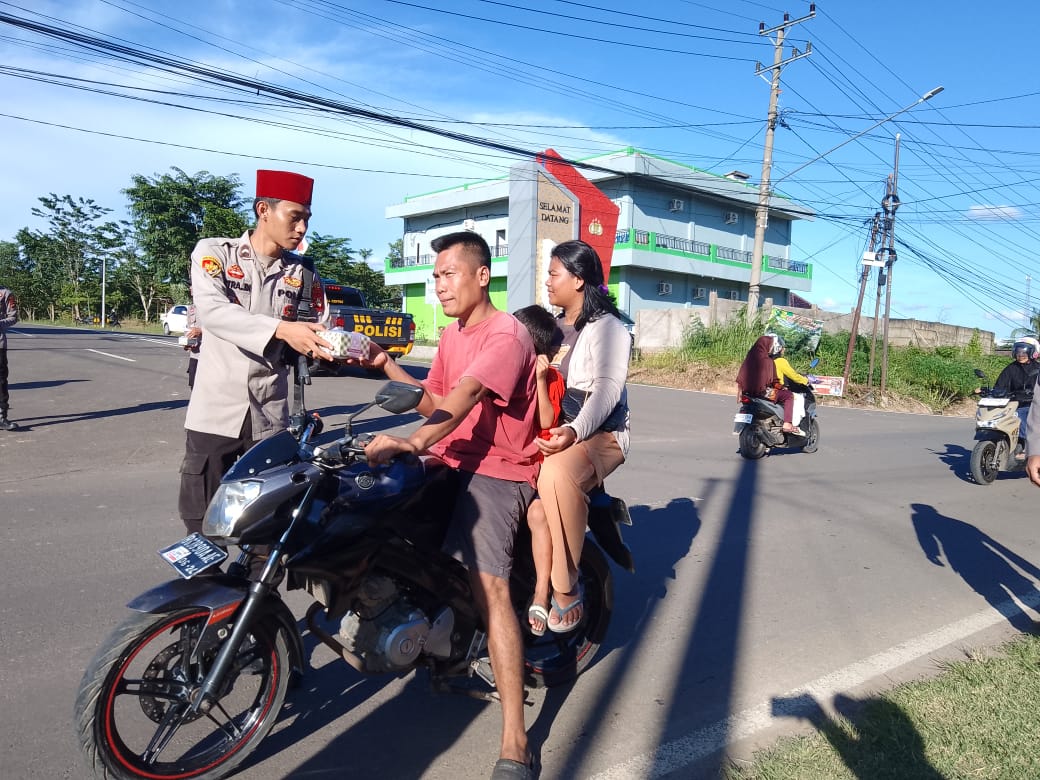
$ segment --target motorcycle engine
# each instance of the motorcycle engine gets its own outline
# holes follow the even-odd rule
[[[409,670],[422,652],[440,658],[449,658],[454,617],[450,608],[445,607],[431,624],[425,613],[408,602],[401,593],[392,579],[384,576],[371,576],[366,579],[359,591],[354,609],[346,613],[340,624],[339,639],[346,649],[363,662],[365,671],[371,673],[394,672]]]

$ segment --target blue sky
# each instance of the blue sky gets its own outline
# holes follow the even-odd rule
[[[632,146],[719,174],[738,168],[760,179],[769,85],[754,74],[756,61],[772,64],[773,44],[757,28],[808,15],[809,5],[743,0],[665,0],[642,4],[612,0],[414,0],[209,0],[66,0],[0,1],[0,13],[105,39],[336,102],[526,149],[552,148],[577,159]],[[894,135],[901,134],[893,315],[992,329],[1001,338],[1023,323],[1026,306],[1040,309],[1040,266],[1036,262],[1040,204],[1040,93],[1031,56],[1040,10],[1034,2],[1005,3],[999,9],[959,1],[869,2],[817,2],[816,17],[789,29],[785,54],[811,40],[813,53],[784,67],[772,178],[784,193],[816,210],[818,218],[795,226],[792,258],[814,263],[813,302],[844,312],[855,304],[859,262],[894,159]],[[316,178],[314,232],[350,237],[355,248],[372,248],[378,258],[401,231],[400,221],[384,219],[384,208],[406,196],[503,175],[517,157],[410,129],[306,108],[74,46],[0,21],[0,184],[8,199],[0,214],[0,239],[11,240],[21,226],[40,227],[30,211],[39,196],[52,193],[91,198],[123,217],[129,177],[181,170],[239,175],[249,189],[256,167],[291,167]],[[803,168],[798,168],[941,85],[944,92]],[[873,312],[873,279],[864,306]]]

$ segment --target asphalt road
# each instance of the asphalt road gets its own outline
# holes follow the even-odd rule
[[[1021,475],[1003,476],[989,488],[971,484],[967,462],[973,434],[970,420],[823,408],[819,453],[780,452],[754,463],[739,458],[731,431],[733,398],[634,385],[630,389],[634,431],[631,458],[608,482],[609,491],[628,500],[635,525],[625,533],[638,562],[636,575],[615,570],[615,617],[599,659],[571,688],[532,692],[527,724],[547,778],[715,777],[726,745],[737,760],[779,733],[803,727],[813,708],[827,710],[936,667],[935,661],[1032,627],[1040,577],[1034,503],[1040,495]],[[12,415],[22,430],[0,434],[3,599],[0,603],[0,767],[11,778],[87,778],[70,720],[81,671],[135,594],[170,576],[154,551],[183,535],[175,509],[186,394],[184,354],[171,338],[27,327],[10,336]],[[429,692],[421,678],[364,678],[320,647],[312,650],[313,671],[291,695],[282,719],[240,776],[252,778],[482,778],[490,775],[500,728],[497,706]],[[333,426],[372,395],[382,381],[358,374],[316,378],[307,399]]]

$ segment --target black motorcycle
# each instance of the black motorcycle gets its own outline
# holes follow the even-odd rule
[[[817,417],[817,403],[811,387],[807,385],[791,385],[791,392],[804,394],[805,404],[805,414],[798,426],[802,434],[783,432],[783,408],[781,404],[762,398],[741,394],[741,406],[734,418],[734,433],[739,435],[739,452],[745,458],[752,460],[762,458],[773,447],[801,448],[802,452],[811,453],[817,452],[820,429]]]
[[[235,770],[261,742],[277,720],[291,680],[306,671],[305,652],[296,619],[279,595],[278,586],[309,591],[314,600],[305,617],[311,633],[360,672],[401,674],[425,668],[435,689],[492,699],[494,691],[485,627],[475,605],[465,567],[441,550],[456,488],[456,472],[434,457],[401,456],[386,466],[369,466],[363,451],[372,434],[353,434],[352,419],[375,404],[395,414],[414,409],[422,395],[421,387],[390,381],[371,402],[349,417],[344,437],[316,446],[322,423],[316,415],[256,445],[229,470],[208,509],[203,536],[196,533],[160,552],[182,577],[141,594],[128,605],[133,612],[109,637],[86,669],[75,703],[77,738],[98,778],[221,778]],[[605,634],[612,613],[612,574],[602,549],[624,568],[633,570],[631,554],[621,539],[619,525],[631,523],[625,503],[601,491],[590,496],[590,537],[584,546],[579,569],[585,595],[585,611],[577,629],[565,634],[525,635],[526,684],[536,687],[568,683],[591,663]],[[529,544],[519,539],[511,584],[514,605],[523,627],[535,576]],[[222,545],[239,545],[243,552],[225,573],[219,567],[227,555]]]

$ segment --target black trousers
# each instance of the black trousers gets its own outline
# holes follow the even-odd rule
[[[0,350],[0,416],[5,416],[9,408],[9,391],[8,382],[9,374],[7,354],[7,349],[4,348]]]
[[[180,470],[179,514],[189,534],[201,531],[203,519],[208,505],[216,491],[224,474],[242,454],[255,444],[252,437],[250,415],[247,411],[239,437],[233,438],[186,429],[186,441],[185,454]]]

